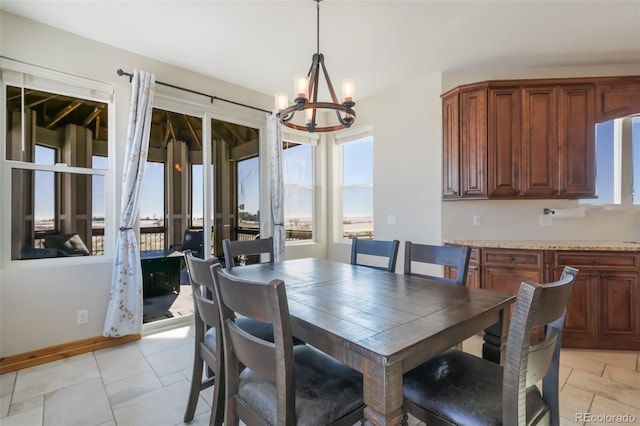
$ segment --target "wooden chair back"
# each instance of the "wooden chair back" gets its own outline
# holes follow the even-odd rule
[[[245,256],[269,254],[269,260],[263,263],[274,263],[274,257],[273,238],[271,237],[262,239],[246,240],[231,240],[227,239],[223,240],[223,247],[226,269],[241,265],[235,259],[241,256]]]
[[[222,347],[222,332],[220,328],[220,317],[217,303],[214,299],[214,282],[211,272],[212,262],[216,262],[213,267],[217,269],[221,267],[216,258],[205,260],[197,257],[189,249],[183,253],[191,287],[195,313],[194,318],[195,329],[194,338],[194,357],[189,395],[183,422],[188,423],[193,420],[201,391],[215,385],[213,396],[210,420],[210,425],[221,425],[223,421],[224,399],[224,388],[223,367],[224,359]],[[206,363],[206,378],[202,377]],[[215,336],[212,343],[207,336]],[[213,329],[213,333],[209,332]]]
[[[441,246],[421,244],[416,244],[409,241],[405,241],[404,266],[404,274],[423,277],[443,282],[459,285],[465,285],[471,249],[467,246]],[[457,272],[456,278],[454,279],[417,273],[412,271],[412,262],[417,262],[451,267],[456,268]]]
[[[186,251],[184,255],[187,267],[194,300],[194,307],[196,311],[196,330],[199,326],[198,322],[202,320],[203,326],[219,328],[220,322],[219,311],[214,299],[214,285],[211,270],[212,263],[208,260],[204,260],[196,256],[190,251]]]
[[[360,265],[382,270],[394,272],[396,267],[397,255],[400,241],[396,240],[387,241],[383,240],[375,240],[359,239],[356,237],[352,237],[352,244],[350,263],[354,265]],[[366,255],[387,258],[387,266],[379,266],[366,263],[359,259],[359,255]]]
[[[238,397],[238,379],[242,366],[246,366],[263,378],[277,385],[277,417],[274,424],[283,425],[296,424],[293,341],[288,304],[283,280],[273,280],[269,282],[252,282],[235,277],[221,269],[216,271],[212,269],[216,282],[216,294],[220,308],[226,363],[226,383],[227,397],[226,410],[234,410],[234,413],[226,412],[225,421],[230,414],[234,419],[238,417],[246,424],[255,424],[262,421],[258,414]],[[274,342],[263,340],[248,333],[236,325],[234,321],[235,314],[272,324],[274,331]]]
[[[526,423],[526,389],[543,380],[543,399],[550,408],[552,419],[551,424],[559,425],[558,389],[559,359],[566,310],[578,270],[566,266],[559,280],[548,284],[540,284],[533,282],[523,282],[519,290],[509,329],[503,380],[503,425],[520,425]],[[546,326],[547,330],[545,340],[534,346],[530,346],[531,331],[535,327]]]

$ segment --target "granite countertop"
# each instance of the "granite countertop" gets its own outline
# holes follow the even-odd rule
[[[623,241],[577,240],[445,240],[444,243],[459,245],[466,245],[479,248],[494,248],[517,249],[546,250],[569,250],[600,251],[636,251],[640,252],[640,241]]]

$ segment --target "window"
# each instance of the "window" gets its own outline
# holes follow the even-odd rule
[[[596,199],[581,199],[579,204],[592,205],[619,205],[640,204],[640,117],[627,117],[596,124]]]
[[[286,239],[290,241],[297,240],[313,240],[313,223],[314,202],[314,145],[283,141],[283,172],[284,194],[284,208]]]
[[[104,254],[106,189],[109,158],[109,118],[113,88],[108,85],[29,66],[2,58],[2,134],[2,168],[7,170],[11,189],[2,203],[10,206],[10,225],[12,229],[9,254],[11,260],[37,259],[59,257],[94,256]],[[23,74],[22,69],[28,70],[30,74]]]
[[[260,176],[259,157],[251,157],[237,162],[237,190],[238,212],[238,239],[246,239],[259,234],[260,224],[260,213],[259,209],[260,201]]]
[[[204,191],[203,187],[204,181],[202,164],[191,164],[191,228],[196,228],[200,229],[203,228],[204,222]]]
[[[369,135],[365,136],[360,135],[360,137],[343,142],[339,136],[336,140],[341,147],[342,167],[341,173],[342,179],[341,185],[342,225],[341,234],[342,238],[349,239],[354,236],[372,239],[374,235],[373,218],[373,137]]]
[[[55,230],[55,200],[54,196],[55,192],[55,173],[47,171],[35,171],[34,193],[38,195],[34,200],[34,224],[36,233],[38,233]],[[40,145],[35,145],[35,162],[40,164],[55,165],[56,150],[51,148]]]

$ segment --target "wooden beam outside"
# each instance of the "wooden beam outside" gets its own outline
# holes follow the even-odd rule
[[[198,147],[201,151],[202,147],[202,144],[199,137],[198,136],[195,131],[195,130],[190,122],[189,118],[187,115],[183,114],[183,116],[185,119],[191,134],[195,141],[198,145]]]
[[[61,110],[50,122],[46,124],[45,128],[50,128],[52,127],[58,122],[62,119],[83,104],[82,103],[81,101],[77,101],[71,103]]]
[[[94,120],[101,112],[104,108],[105,106],[104,104],[100,104],[94,108],[93,112],[88,115],[85,119],[83,123],[84,126],[86,126]]]

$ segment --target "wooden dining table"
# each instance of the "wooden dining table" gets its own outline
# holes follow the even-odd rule
[[[403,417],[402,375],[443,351],[484,330],[483,356],[499,364],[502,360],[509,318],[509,308],[516,296],[444,283],[433,280],[383,271],[367,267],[313,258],[277,262],[234,267],[228,272],[243,279],[264,282],[279,278],[285,282],[293,332],[295,336],[357,370],[363,374],[365,418],[374,425],[401,424]]]

